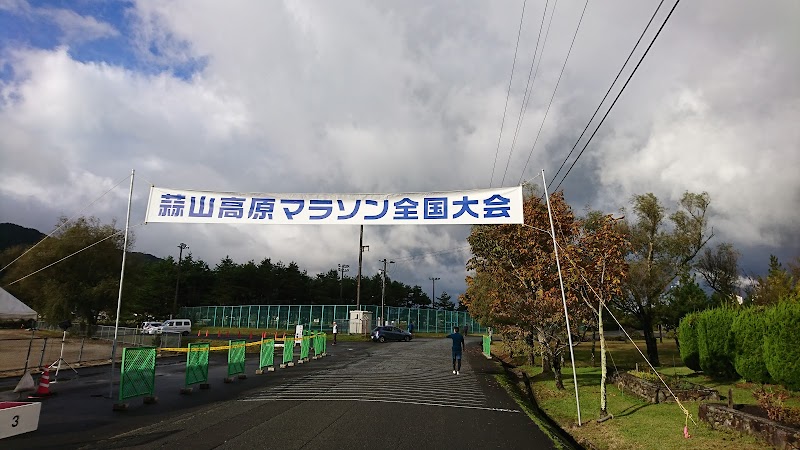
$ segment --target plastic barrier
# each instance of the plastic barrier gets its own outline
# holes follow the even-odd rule
[[[201,383],[201,389],[208,389],[208,383],[209,359],[210,343],[188,343],[185,383],[185,388],[180,391],[185,394],[191,392],[191,385]]]
[[[283,361],[280,367],[282,368],[291,367],[294,365],[292,361],[293,359],[294,343],[294,339],[286,340],[284,337],[283,348]]]
[[[488,335],[484,335],[483,338],[483,353],[485,357],[490,358],[491,358],[491,337]]]
[[[226,382],[232,381],[232,376],[237,374],[240,379],[247,378],[244,374],[245,370],[245,360],[246,340],[229,340],[228,365],[228,378],[226,378]]]
[[[322,345],[322,356],[326,356],[327,352],[327,335],[326,333],[322,333],[322,339],[321,337]]]
[[[266,366],[267,371],[274,371],[274,357],[275,341],[272,339],[264,339],[262,336],[261,344],[259,362],[259,367],[255,374],[263,374],[263,370]]]
[[[300,356],[298,363],[302,363],[308,361],[309,357],[309,354],[311,339],[312,338],[306,335],[302,339],[301,343]]]
[[[139,396],[145,396],[145,403],[155,402],[154,392],[155,376],[156,347],[141,347],[139,348],[123,348],[119,390],[119,401],[122,402],[127,399]]]
[[[314,357],[312,358],[317,359],[321,356],[322,352],[322,348],[321,339],[322,338],[321,333],[314,333],[313,337]]]

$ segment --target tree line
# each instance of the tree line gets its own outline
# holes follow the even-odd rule
[[[140,253],[130,252],[136,237],[130,235],[123,289],[121,321],[127,323],[166,318],[184,306],[200,306],[257,304],[356,304],[357,279],[350,276],[341,277],[335,268],[312,276],[296,263],[273,262],[268,256],[259,262],[238,263],[226,256],[213,266],[189,253],[180,258],[180,265],[171,255],[163,259]],[[55,322],[70,319],[92,326],[115,318],[122,258],[123,234],[115,222],[105,224],[93,217],[81,217],[75,220],[59,219],[54,234],[35,245],[17,242],[0,252],[0,267],[8,267],[0,273],[0,285],[28,304],[48,320]],[[434,303],[419,285],[412,286],[387,277],[385,281],[385,305],[392,306],[449,309],[457,308],[448,292],[440,292]],[[361,304],[380,304],[383,285],[383,275],[375,274],[361,278]],[[54,265],[37,273],[41,268]]]
[[[730,242],[708,245],[713,236],[707,215],[710,202],[709,194],[686,192],[670,210],[652,192],[632,197],[630,210],[622,209],[616,214],[588,211],[579,217],[565,201],[562,192],[553,193],[548,199],[531,188],[524,197],[524,225],[474,225],[468,238],[473,257],[466,263],[472,274],[466,278],[468,288],[459,300],[483,326],[492,326],[506,337],[526,344],[531,357],[540,354],[545,371],[553,374],[557,386],[561,389],[561,361],[572,337],[575,346],[587,331],[599,331],[603,346],[603,324],[613,324],[608,315],[613,314],[622,324],[643,331],[648,360],[654,366],[660,366],[658,347],[660,329],[674,332],[683,317],[692,312],[718,307],[736,308],[800,301],[800,257],[786,268],[773,256],[766,277],[743,277],[738,266],[739,254]],[[549,199],[558,253],[557,262],[548,209]],[[563,302],[567,306],[570,322],[569,333],[565,326]],[[700,287],[699,278],[708,288]]]

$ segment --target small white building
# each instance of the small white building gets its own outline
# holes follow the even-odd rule
[[[373,315],[371,311],[355,310],[351,310],[349,316],[349,323],[348,332],[351,334],[366,334],[370,333],[372,326]]]

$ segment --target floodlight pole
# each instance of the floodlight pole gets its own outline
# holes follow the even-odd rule
[[[113,385],[115,364],[115,360],[121,305],[126,258],[129,230],[129,226],[133,189],[134,184],[135,170],[131,170],[129,197],[127,209],[122,258],[117,307],[114,333],[114,337],[112,345],[111,364],[111,372],[109,390],[109,398],[113,399]]]
[[[549,197],[547,189],[544,170],[542,170],[543,185],[547,202],[548,212],[551,228],[551,235],[553,240],[554,250],[557,266],[562,296],[562,300],[565,316],[566,324],[566,328],[570,352],[576,398],[577,412],[578,426],[581,426],[581,416],[578,389],[577,378],[571,334],[567,307],[563,280],[560,265],[558,254],[558,247],[557,245],[553,219]]]
[[[381,325],[386,325],[385,310],[385,289],[387,269],[387,259],[385,258],[380,262],[383,262],[382,279],[382,283],[381,306]],[[388,263],[394,264],[394,261],[388,261]]]
[[[341,274],[340,279],[340,305],[343,301],[343,279],[344,273],[349,271],[349,265],[345,264],[338,264],[338,269]]]
[[[189,246],[182,242],[178,245],[179,251],[179,257],[177,267],[176,287],[173,307],[173,311],[174,317],[171,318],[177,318],[178,314],[178,302],[179,290],[181,267],[182,253],[184,249],[185,249]]]
[[[436,280],[440,280],[440,277],[428,277],[430,278],[428,279],[432,281],[432,293],[431,308],[434,309],[436,304],[435,299],[435,282]]]

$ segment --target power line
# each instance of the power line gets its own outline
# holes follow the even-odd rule
[[[523,0],[523,4],[518,33],[512,65],[509,83],[507,90],[507,94],[501,124],[496,150],[489,187],[492,187],[494,173],[499,152],[499,149],[502,136],[507,109],[513,78],[519,43],[521,34],[526,4],[527,0]]]
[[[535,49],[532,59],[526,84],[523,94],[523,100],[520,107],[520,111],[515,129],[515,131],[509,151],[509,155],[501,184],[503,184],[517,138],[527,107],[535,80],[538,73],[539,64],[535,62],[541,62],[541,53],[537,61],[536,57],[538,50],[549,1],[547,0],[544,9],[539,31],[537,38]],[[544,50],[544,45],[546,42],[550,26],[548,25],[545,41],[542,46],[542,55]],[[553,12],[556,10],[554,4]],[[530,80],[533,75],[533,82]],[[534,73],[534,64],[536,69]],[[552,15],[551,20],[552,23]]]
[[[570,55],[572,50],[584,16],[588,4],[588,0],[586,0],[574,34],[566,57],[555,86],[550,100],[547,107],[543,118],[525,164],[524,166],[518,183],[521,183],[526,169],[539,138],[545,122],[558,88]]]
[[[551,180],[551,184],[557,177],[589,127],[614,86],[615,85],[624,69],[627,65],[642,39],[652,23],[654,19],[664,2],[664,0],[661,0],[639,37],[622,66],[603,97],[574,145],[567,156],[564,160],[556,173]]]
[[[110,188],[94,200],[72,216],[64,221],[60,225],[34,245],[25,251],[12,261],[0,270],[2,272],[28,253],[38,246],[47,239],[51,237],[59,230],[98,201],[118,186],[123,182],[130,178],[130,174],[125,177],[116,184]]]
[[[667,16],[640,59],[629,76],[607,111],[582,149],[567,171],[564,175],[559,183],[553,191],[557,191],[560,186],[566,178],[582,155],[613,108],[635,73],[650,50],[666,24],[672,15],[677,6],[681,0],[677,0]]]

